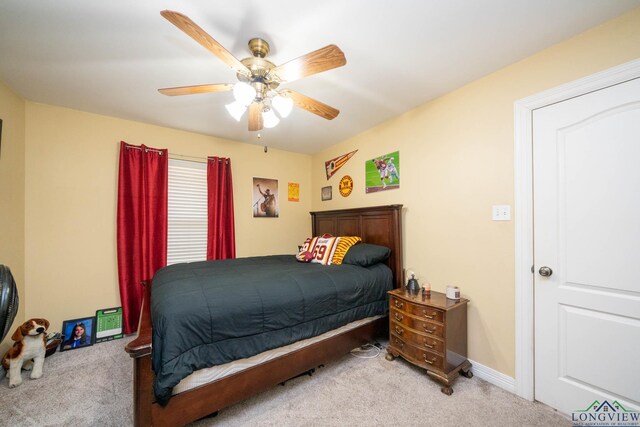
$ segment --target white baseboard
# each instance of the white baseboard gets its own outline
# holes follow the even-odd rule
[[[514,378],[488,367],[474,361],[470,360],[472,367],[471,371],[475,376],[503,389],[515,394],[516,390]]]

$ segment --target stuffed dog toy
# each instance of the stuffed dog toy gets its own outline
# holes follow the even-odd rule
[[[46,332],[50,324],[49,320],[38,318],[34,318],[27,321],[17,328],[12,337],[14,344],[3,357],[2,362],[2,366],[6,370],[10,388],[18,386],[22,383],[21,371],[24,367],[25,370],[33,369],[29,378],[34,379],[42,378],[44,361],[46,350]]]

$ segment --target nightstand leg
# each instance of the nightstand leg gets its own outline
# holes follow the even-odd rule
[[[453,388],[449,386],[444,386],[441,388],[441,392],[449,396],[453,393]]]
[[[467,360],[461,364],[460,369],[460,375],[461,375],[467,378],[473,378],[473,373],[471,372],[472,364]]]
[[[386,360],[388,361],[392,361],[397,357],[392,354],[388,352],[385,357]]]

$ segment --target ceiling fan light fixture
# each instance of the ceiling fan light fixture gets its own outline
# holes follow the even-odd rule
[[[238,101],[235,101],[225,106],[230,115],[237,121],[239,122],[243,115],[247,109],[247,106]]]
[[[256,96],[256,90],[250,84],[241,81],[235,84],[233,90],[233,95],[237,102],[241,103],[245,107],[249,105],[253,101]]]
[[[249,46],[252,56],[240,60],[189,18],[179,12],[164,10],[160,14],[176,27],[212,53],[235,71],[239,82],[234,85],[227,83],[206,84],[159,89],[160,93],[170,96],[199,94],[232,90],[235,101],[226,105],[226,109],[235,120],[239,121],[248,109],[248,131],[260,131],[263,127],[272,128],[291,113],[293,105],[330,121],[339,115],[339,110],[292,90],[283,90],[280,95],[276,90],[281,84],[344,66],[347,62],[344,53],[335,45],[331,44],[277,66],[266,58],[270,50],[269,44],[264,39],[254,38],[249,41]]]
[[[288,117],[292,110],[293,106],[293,101],[291,98],[282,96],[278,95],[272,99],[272,104],[273,106],[282,118]]]
[[[263,123],[265,128],[272,128],[276,126],[277,126],[280,121],[273,111],[269,110],[262,113],[263,117]]]

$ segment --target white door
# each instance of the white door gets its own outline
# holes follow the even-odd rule
[[[567,414],[586,409],[595,401],[619,402],[626,410],[640,411],[640,78],[536,110],[533,114],[535,347],[535,398]]]

